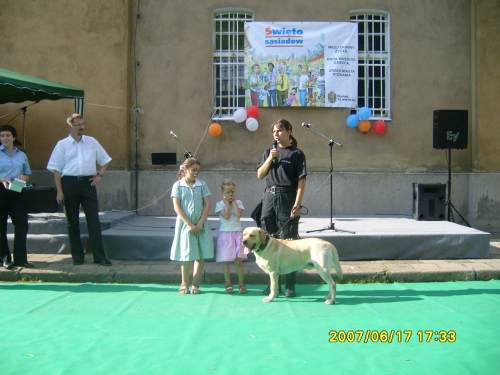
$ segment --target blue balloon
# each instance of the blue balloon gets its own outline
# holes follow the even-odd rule
[[[352,114],[346,117],[346,123],[349,128],[356,128],[359,122],[359,119],[357,114]]]
[[[367,120],[369,119],[371,115],[371,111],[369,107],[363,107],[358,110],[358,114],[359,120]]]

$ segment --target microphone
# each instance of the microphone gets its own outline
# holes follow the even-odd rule
[[[310,128],[312,124],[304,122],[302,122],[301,125],[303,127]]]
[[[172,137],[177,139],[177,135],[171,130],[169,133]]]
[[[273,140],[272,147],[275,151],[276,150],[278,145],[278,141],[277,140]],[[272,163],[275,164],[277,163],[277,158],[273,158]]]

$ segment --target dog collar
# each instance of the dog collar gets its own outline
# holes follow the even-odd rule
[[[257,249],[256,252],[260,252],[260,251],[264,250],[267,245],[269,241],[270,237],[267,233],[264,241],[264,242],[261,243]]]

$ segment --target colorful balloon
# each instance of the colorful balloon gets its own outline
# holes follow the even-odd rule
[[[346,125],[350,128],[354,128],[358,126],[359,120],[358,115],[354,114],[350,114],[352,115],[347,116],[346,121]]]
[[[247,118],[247,113],[245,109],[243,108],[238,108],[233,114],[233,121],[237,122],[235,123],[240,123],[244,122]]]
[[[387,130],[387,126],[384,120],[382,119],[377,121],[376,121],[373,126],[373,131],[378,135],[384,135]]]
[[[371,126],[371,122],[367,120],[362,120],[364,121],[360,121],[358,125],[358,130],[363,133],[365,134],[370,130]]]
[[[220,124],[216,122],[214,122],[210,124],[208,130],[208,134],[213,137],[217,137],[221,135],[222,133],[222,128]]]
[[[259,115],[259,108],[256,106],[251,106],[247,108],[246,109],[247,117],[255,118],[257,119]]]
[[[246,127],[249,131],[254,132],[258,129],[259,125],[257,120],[255,118],[251,117],[246,119]]]
[[[361,107],[358,111],[358,116],[360,120],[367,120],[369,119],[371,115],[371,111],[370,108],[366,107]]]

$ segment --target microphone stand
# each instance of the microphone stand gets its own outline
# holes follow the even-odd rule
[[[333,146],[336,145],[343,148],[343,145],[333,139],[328,137],[324,134],[317,130],[310,126],[312,125],[303,123],[302,126],[308,129],[315,134],[322,138],[327,140],[329,146],[330,168],[330,222],[329,226],[323,228],[310,230],[306,231],[306,233],[319,232],[330,230],[334,231],[350,233],[354,234],[356,232],[345,230],[335,228],[335,224],[333,221]]]

